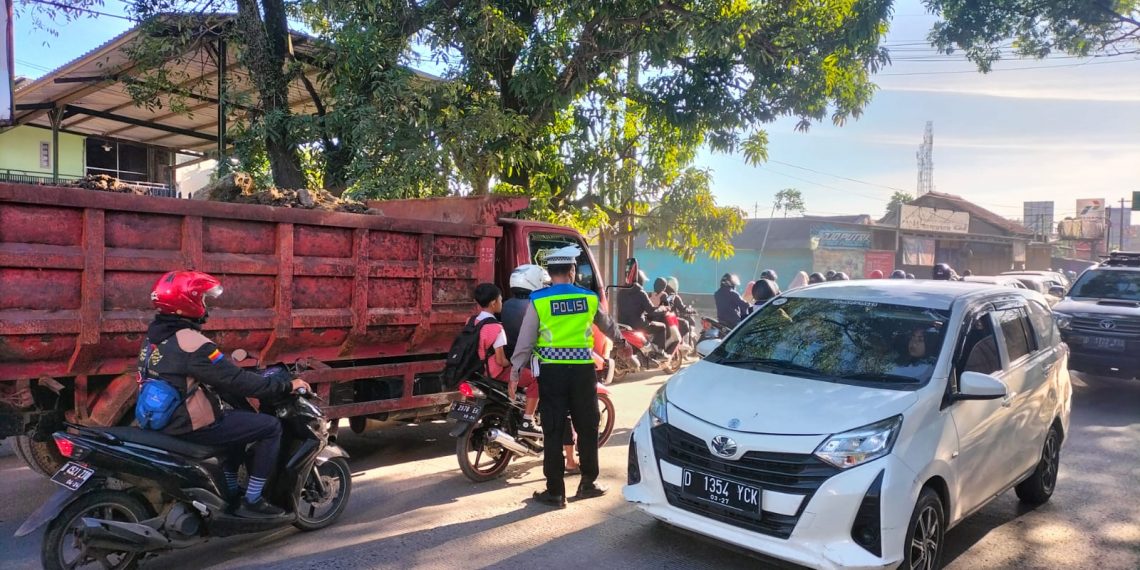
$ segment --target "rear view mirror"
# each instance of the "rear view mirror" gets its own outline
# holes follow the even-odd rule
[[[960,376],[958,393],[954,396],[956,400],[992,400],[1006,397],[1008,392],[1005,384],[999,379],[990,375],[974,372],[965,372]]]
[[[707,339],[697,344],[696,349],[698,353],[701,357],[705,357],[712,353],[722,342],[720,339]]]

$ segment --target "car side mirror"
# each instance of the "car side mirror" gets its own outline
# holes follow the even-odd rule
[[[702,358],[708,356],[712,352],[721,344],[722,340],[718,339],[707,339],[697,344],[696,348],[697,352]]]
[[[958,392],[954,396],[954,400],[992,400],[1006,397],[1008,393],[1006,385],[999,379],[993,376],[976,372],[965,372],[960,375]]]
[[[1066,293],[1065,287],[1059,286],[1052,286],[1049,290],[1049,294],[1056,297],[1064,297]]]

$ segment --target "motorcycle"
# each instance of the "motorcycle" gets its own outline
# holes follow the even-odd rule
[[[508,397],[504,383],[488,378],[476,378],[460,383],[458,389],[464,398],[453,403],[448,418],[458,421],[450,435],[456,438],[456,452],[459,465],[464,475],[474,482],[484,482],[500,477],[514,457],[540,457],[545,447],[542,438],[522,437],[518,436],[518,428],[523,419],[525,396],[519,392],[513,402]],[[615,407],[604,385],[600,381],[596,384],[600,418],[598,445],[603,446],[613,433],[615,421]],[[541,417],[536,413],[535,422],[541,425]],[[603,369],[598,376],[606,374]],[[551,444],[561,445],[561,441]]]
[[[703,328],[697,324],[703,319],[692,305],[685,305],[682,310],[677,310],[677,315],[679,319],[687,324],[687,332],[681,333],[682,350],[687,358],[698,358],[698,354],[696,350],[697,345],[702,339]]]
[[[327,527],[342,514],[351,492],[351,476],[346,453],[338,447],[320,408],[311,401],[317,396],[306,390],[272,402],[262,402],[263,411],[270,410],[282,422],[283,432],[278,469],[266,488],[268,501],[287,510],[283,516],[265,519],[236,517],[225,497],[227,488],[219,458],[234,449],[194,444],[160,432],[133,427],[94,427],[66,424],[66,430],[52,434],[58,450],[68,461],[51,479],[62,487],[21,525],[15,536],[25,536],[47,523],[42,544],[42,565],[49,570],[89,566],[104,568],[132,568],[142,559],[161,551],[185,548],[213,538],[256,533],[292,526],[307,532]],[[298,369],[275,364],[260,373],[291,380]],[[244,350],[235,351],[234,361],[244,360]]]

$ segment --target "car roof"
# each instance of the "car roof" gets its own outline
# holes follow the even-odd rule
[[[866,279],[851,281],[826,282],[785,292],[784,297],[799,298],[840,299],[859,302],[886,303],[942,310],[950,309],[956,302],[1025,293],[1027,291],[1003,286],[988,286],[983,283],[976,283],[933,280]]]
[[[1012,276],[966,276],[963,281],[974,283],[999,284],[1012,282],[1018,280]]]

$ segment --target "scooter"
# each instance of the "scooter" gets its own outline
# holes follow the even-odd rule
[[[220,458],[234,449],[194,444],[160,432],[131,427],[89,427],[66,423],[66,430],[52,434],[58,450],[68,461],[51,479],[62,487],[22,524],[15,536],[25,536],[47,523],[42,545],[42,565],[50,570],[88,566],[107,568],[132,568],[145,557],[161,551],[189,547],[211,538],[256,533],[292,526],[308,532],[331,525],[344,511],[351,492],[351,476],[346,453],[337,446],[324,414],[311,400],[317,396],[305,390],[273,402],[261,402],[262,412],[270,411],[282,422],[283,432],[277,475],[267,484],[267,500],[287,511],[281,517],[262,519],[236,517],[228,500]],[[260,373],[290,381],[297,371],[277,364]],[[235,351],[234,361],[244,360],[244,351]]]
[[[544,449],[543,437],[522,437],[518,436],[518,428],[522,421],[526,397],[520,392],[513,403],[508,396],[505,383],[492,379],[480,377],[459,383],[458,390],[464,399],[453,402],[448,418],[456,421],[456,425],[449,435],[456,438],[456,453],[459,465],[464,475],[474,482],[485,482],[496,478],[504,472],[515,457],[540,457]],[[615,425],[615,408],[607,389],[599,379],[608,372],[599,369],[598,374],[597,393],[600,418],[598,444],[600,448],[609,440]],[[535,422],[541,425],[541,417],[536,413]]]

